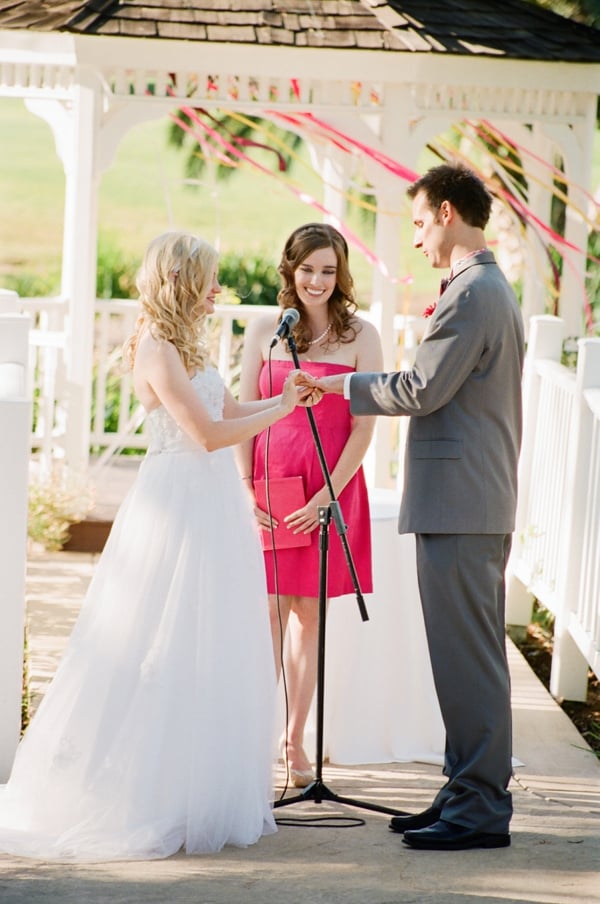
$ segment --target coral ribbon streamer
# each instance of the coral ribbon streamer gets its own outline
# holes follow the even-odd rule
[[[361,252],[372,265],[376,266],[379,271],[389,279],[391,278],[384,261],[374,254],[362,240],[323,205],[310,195],[288,184],[289,189],[302,201],[313,207],[328,219],[344,236],[347,240]],[[254,168],[266,175],[273,176],[272,171],[253,160],[228,141],[216,130],[204,123],[201,118],[192,107],[181,107],[182,112],[186,115],[219,145],[240,160],[250,164]],[[185,131],[197,139],[196,131],[182,119],[172,113],[172,119]],[[401,281],[409,281],[409,277]]]

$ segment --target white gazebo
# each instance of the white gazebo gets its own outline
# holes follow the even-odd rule
[[[520,0],[474,0],[466,13],[464,2],[378,2],[374,0],[247,0],[241,3],[216,0],[183,4],[178,0],[90,2],[13,2],[0,9],[0,96],[25,98],[30,109],[50,123],[66,176],[66,192],[61,291],[67,305],[65,359],[68,392],[65,451],[70,465],[84,467],[88,457],[99,183],[125,133],[140,121],[162,117],[180,105],[234,110],[264,117],[308,111],[354,140],[414,169],[425,144],[460,119],[488,120],[501,126],[504,133],[545,160],[562,159],[566,177],[582,188],[572,189],[572,210],[583,205],[591,182],[592,149],[600,81],[600,42],[598,32]],[[384,337],[392,337],[400,259],[399,217],[381,212],[377,219],[374,251],[385,267],[373,269],[373,314]],[[325,181],[325,207],[344,220],[343,189],[351,178],[356,157],[340,151],[333,142],[313,144],[312,160]],[[559,309],[570,335],[580,335],[582,325],[581,282],[585,267],[585,251],[574,251],[562,277]],[[366,170],[384,209],[398,211],[407,183],[371,159]],[[525,317],[546,311],[543,281],[532,265],[525,278],[524,309]],[[549,222],[550,192],[531,185],[528,204],[540,221]],[[577,249],[586,249],[587,225],[573,215],[567,221],[565,239]],[[395,361],[391,338],[385,350],[389,368]]]
[[[373,269],[372,312],[384,339],[387,367],[395,366],[394,324],[398,275],[401,271],[399,216],[384,211],[400,211],[406,185],[391,166],[376,162],[376,155],[414,170],[424,145],[460,120],[486,120],[498,126],[511,140],[547,163],[559,158],[569,185],[569,212],[582,210],[591,187],[593,143],[600,86],[600,42],[597,31],[577,24],[522,0],[438,0],[243,0],[211,0],[184,3],[180,0],[29,0],[0,4],[0,97],[19,97],[50,124],[66,177],[61,304],[66,310],[56,345],[64,372],[64,454],[70,467],[85,468],[89,454],[94,329],[98,191],[101,179],[126,131],[144,120],[163,117],[180,105],[239,111],[265,118],[310,113],[330,128],[332,140],[311,143],[312,160],[324,183],[324,209],[344,221],[344,193],[360,161],[380,203],[373,250],[382,265]],[[1,687],[0,779],[8,773],[19,731],[24,550],[5,546],[3,564],[20,571],[0,601]],[[571,252],[561,280],[559,310],[569,336],[582,333],[582,292],[588,227],[584,218],[571,212],[564,231]],[[546,312],[544,279],[531,264],[526,274],[523,299],[525,317]],[[552,191],[531,180],[527,201],[532,214],[542,223],[549,223]],[[374,486],[386,486],[389,436],[382,432],[376,445]],[[23,490],[11,483],[9,493],[24,524],[27,475],[22,474]],[[28,410],[23,386],[1,401]],[[347,154],[332,137],[336,129],[355,149]],[[5,362],[14,373],[13,349]]]

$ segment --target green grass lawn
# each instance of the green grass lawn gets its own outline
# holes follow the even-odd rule
[[[277,262],[284,242],[290,232],[304,222],[323,219],[320,213],[294,196],[280,180],[246,168],[219,182],[208,175],[201,185],[191,186],[185,183],[183,154],[167,144],[167,118],[139,125],[127,133],[119,147],[113,164],[102,176],[99,197],[99,228],[101,241],[120,250],[127,257],[138,261],[149,240],[162,231],[181,227],[200,234],[224,252],[260,254]],[[22,100],[0,100],[0,200],[3,214],[0,223],[0,284],[3,276],[31,273],[49,279],[58,279],[62,244],[64,194],[64,175],[49,125],[28,111]],[[421,255],[411,249],[411,227],[408,203],[403,215],[403,237],[398,251],[403,273],[412,272],[421,292],[430,293],[438,281]],[[371,293],[372,267],[357,249],[351,249],[351,265],[361,303],[368,306]],[[323,199],[321,183],[303,155],[302,164],[296,163],[287,178],[321,203]],[[349,212],[349,227],[373,250],[375,240],[355,206]],[[407,290],[401,286],[398,293],[400,310]]]
[[[119,147],[113,165],[102,175],[99,198],[99,230],[127,254],[140,255],[149,240],[161,231],[177,228],[194,230],[224,250],[247,250],[277,255],[286,236],[295,226],[314,217],[309,207],[294,199],[275,179],[245,172],[218,184],[209,179],[202,185],[190,187],[183,180],[183,155],[167,145],[167,120],[158,120],[138,126],[127,134]],[[51,131],[45,122],[30,113],[20,101],[1,101],[0,106],[0,132],[3,138],[0,150],[0,180],[3,215],[0,255],[0,272],[6,273],[26,267],[38,270],[61,257],[64,181],[62,166],[57,156]],[[319,192],[318,181],[314,175],[306,191]]]
[[[180,227],[200,234],[222,251],[260,255],[277,263],[285,240],[293,229],[305,222],[322,219],[320,213],[294,196],[280,179],[245,168],[226,180],[217,181],[208,174],[201,185],[189,186],[184,179],[184,154],[167,144],[168,117],[136,126],[125,136],[109,169],[102,175],[99,196],[99,231],[101,244],[117,250],[137,265],[148,242],[158,233]],[[1,99],[0,104],[0,198],[0,287],[4,278],[32,273],[57,287],[59,278],[63,231],[64,175],[49,125],[29,111],[21,100]],[[398,310],[403,310],[412,299],[413,310],[420,310],[436,291],[439,275],[432,271],[421,253],[413,250],[409,203],[403,205],[401,238],[398,249],[401,276],[413,275],[413,287],[398,286]],[[304,154],[285,177],[322,203],[322,186]],[[368,307],[371,299],[372,267],[356,248],[351,249],[351,264],[361,304]],[[372,230],[365,222],[355,204],[349,208],[348,225],[371,250],[375,247]],[[596,191],[600,180],[600,133],[596,135],[593,182]],[[422,172],[436,160],[424,152],[419,168]],[[259,162],[268,163],[264,152]]]

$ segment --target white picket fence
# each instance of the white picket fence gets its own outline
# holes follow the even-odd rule
[[[600,338],[579,339],[576,372],[561,364],[564,324],[558,317],[532,317],[524,375],[524,436],[520,464],[520,485],[516,532],[510,566],[507,621],[514,624],[528,624],[533,596],[555,615],[554,646],[550,691],[559,698],[585,701],[588,667],[600,675]]]

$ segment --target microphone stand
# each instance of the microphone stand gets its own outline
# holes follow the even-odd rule
[[[316,752],[315,779],[297,795],[276,800],[273,806],[276,808],[310,800],[318,804],[325,800],[392,815],[406,815],[402,811],[338,795],[325,785],[322,778],[324,705],[326,615],[328,555],[329,545],[329,529],[332,518],[339,535],[356,594],[358,607],[363,621],[368,621],[368,615],[347,540],[346,528],[339,503],[336,499],[330,475],[312,410],[308,406],[306,410],[316,450],[330,498],[329,505],[318,507],[319,523],[319,566],[318,633],[316,733]],[[288,334],[287,341],[296,369],[301,370],[294,338]]]

